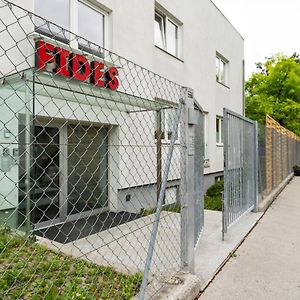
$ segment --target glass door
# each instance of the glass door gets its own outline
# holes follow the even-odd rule
[[[32,172],[32,178],[33,182],[32,189],[32,201],[33,207],[32,214],[34,223],[39,223],[59,218],[60,208],[59,200],[60,192],[60,156],[59,133],[59,129],[54,127],[49,127],[35,126],[35,140],[33,144],[33,154],[34,158]]]
[[[59,140],[60,136],[59,129],[55,127],[37,126],[33,126],[33,133],[30,140],[30,148],[26,147],[25,138],[26,130],[20,124],[19,145],[20,158],[19,169],[19,203],[20,223],[24,225],[24,220],[26,212],[26,192],[30,194],[30,215],[31,223],[37,227],[48,226],[56,223],[60,216],[60,149]],[[26,159],[26,153],[30,150],[30,184],[26,186]]]
[[[38,126],[34,126],[33,130],[34,134],[31,136],[30,183],[29,189],[30,197],[30,208],[31,222],[36,229],[49,226],[54,225],[60,222],[69,221],[101,212],[108,207],[108,132],[106,128],[102,127],[83,125],[80,124],[72,125],[53,124],[45,126],[41,121]],[[20,221],[24,223],[26,200],[25,145],[24,134],[19,134],[22,138],[19,149],[21,153],[20,157],[19,172],[19,211],[21,216]],[[22,125],[19,131],[24,132]]]
[[[68,151],[67,165],[68,173],[67,178],[68,182],[67,211],[68,215],[72,215],[79,214],[84,217],[83,212],[86,212],[97,211],[108,206],[108,133],[106,128],[100,127],[77,124],[78,125],[68,125],[67,133],[68,139]]]

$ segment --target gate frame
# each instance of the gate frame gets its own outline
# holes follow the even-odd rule
[[[197,147],[200,139],[200,143],[203,142],[204,130],[203,118],[200,125],[199,123],[199,114],[203,114],[203,110],[201,106],[194,97],[192,89],[186,87],[185,96],[185,101],[186,105],[183,114],[183,128],[182,141],[181,174],[180,194],[181,202],[181,267],[184,271],[188,271],[193,274],[195,271],[194,257],[195,259],[195,248],[199,240],[200,235],[202,231],[204,222],[204,199],[203,188],[201,191],[201,185],[196,183],[199,181],[204,180],[203,165],[204,161],[204,152],[200,154]],[[202,132],[196,132],[197,126],[198,125],[202,126]],[[196,167],[197,160],[202,164],[202,169]],[[202,146],[202,151],[204,151],[204,142]],[[200,212],[199,216],[196,212]],[[202,135],[202,140],[199,134]],[[201,154],[203,154],[201,159]]]
[[[258,126],[257,121],[254,121],[233,111],[223,107],[223,133],[224,143],[223,147],[224,159],[224,192],[222,195],[222,239],[224,239],[229,227],[236,223],[241,218],[246,214],[251,211],[256,212],[258,211]],[[229,146],[228,135],[229,132],[228,127],[229,123],[228,116],[229,114],[245,122],[250,123],[253,127],[254,132],[253,149],[252,148],[254,158],[253,165],[253,169],[254,176],[253,180],[254,198],[254,203],[236,219],[230,224],[228,224],[228,217],[227,212],[229,199],[228,198],[228,169],[228,150]]]

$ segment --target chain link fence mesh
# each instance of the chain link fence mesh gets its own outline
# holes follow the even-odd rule
[[[173,131],[178,104],[185,93],[184,88],[130,61],[21,8],[6,1],[0,0],[0,7],[0,168],[0,220],[1,224],[0,247],[0,299],[128,299],[138,294],[141,283],[163,170],[172,137],[176,136],[169,172],[150,273],[147,297],[152,297],[160,288],[156,280],[180,268],[180,197],[179,193],[182,151],[186,151],[179,141],[184,139],[180,121],[177,133]]]
[[[193,99],[191,91],[65,29],[4,0],[0,0],[0,256],[0,299],[129,299],[139,295],[151,237],[153,245],[145,294],[148,299],[158,294],[164,282],[168,282],[172,274],[182,268],[190,259],[203,226],[203,112]],[[255,181],[253,164],[255,160],[253,124],[227,110],[230,116],[225,134],[225,148],[228,153],[225,173],[226,228],[254,205]],[[276,188],[292,171],[292,167],[300,161],[300,139],[283,128],[268,125],[259,127],[258,140],[259,163],[258,187],[262,198]],[[196,198],[184,199],[187,189],[188,163],[193,165],[193,182]],[[180,103],[188,97],[197,114],[189,121],[190,112],[185,105],[179,111]],[[157,209],[160,190],[163,190],[162,207]],[[188,210],[195,218],[187,221],[183,216],[189,216]],[[156,233],[152,235],[155,221],[159,222]],[[186,233],[193,242],[188,245]]]

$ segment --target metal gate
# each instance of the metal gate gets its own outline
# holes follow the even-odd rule
[[[241,217],[248,212],[256,208],[257,204],[257,123],[225,108],[224,109],[224,181],[223,210],[223,238],[229,227],[237,221]]]
[[[194,190],[196,195],[195,198],[195,246],[199,240],[200,235],[203,229],[204,223],[204,115],[203,110],[199,103],[194,99],[194,110],[196,115],[195,134],[195,147],[194,170]]]

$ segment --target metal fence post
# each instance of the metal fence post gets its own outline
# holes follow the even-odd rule
[[[195,227],[194,225],[195,233],[195,248],[197,244],[204,225],[204,114],[202,108],[194,97],[195,116],[196,120],[195,128],[195,145],[194,168],[194,187],[195,187],[194,191],[195,195],[194,208],[195,220],[194,218]]]
[[[229,187],[228,184],[229,180],[228,179],[228,172],[225,171],[228,167],[228,116],[227,111],[224,107],[223,112],[223,135],[224,143],[223,148],[224,146],[224,153],[223,151],[224,157],[224,191],[222,195],[222,237],[223,241],[227,232],[228,216],[227,208],[228,192]]]
[[[222,213],[223,211],[222,216],[222,239],[224,242],[225,238],[225,233],[227,232],[226,219],[225,217],[227,213],[226,210],[226,204],[224,200],[224,192],[222,192]]]
[[[274,189],[276,185],[275,176],[275,171],[276,167],[275,162],[276,164],[275,155],[275,134],[274,129],[270,129],[273,131],[271,131],[272,141],[271,145],[272,149],[272,190]]]
[[[25,208],[26,206],[25,215],[25,219],[26,235],[29,236],[31,229],[31,197],[30,195],[31,191],[31,176],[30,172],[31,164],[31,127],[31,116],[32,114],[30,108],[30,104],[32,103],[32,99],[31,90],[29,86],[31,81],[26,81],[25,84],[25,125],[25,150],[26,148],[25,157],[25,175],[26,173],[25,182]]]
[[[254,211],[257,212],[258,210],[258,158],[258,125],[257,120],[254,124],[254,153],[253,151],[254,157],[254,171],[253,169],[254,175]]]
[[[162,177],[162,141],[163,137],[162,126],[162,110],[158,110],[156,114],[157,114],[157,122],[156,126],[157,126],[156,134],[157,144],[156,142],[157,160],[157,201],[159,200],[159,196],[161,187]]]
[[[195,224],[194,220],[195,216],[194,206],[195,200],[194,171],[195,149],[195,122],[198,120],[195,116],[194,106],[193,91],[187,88],[185,92],[185,110],[183,116],[183,145],[185,149],[182,159],[182,174],[181,197],[181,203],[182,207],[181,212],[181,268],[194,274],[194,251],[195,239],[194,241]]]
[[[152,260],[153,256],[156,239],[157,235],[161,212],[167,184],[170,167],[174,148],[176,138],[176,134],[172,135],[171,143],[166,159],[164,171],[162,179],[161,187],[158,201],[155,213],[155,218],[152,229],[148,249],[147,254],[141,287],[139,299],[143,300],[145,298],[145,294]],[[173,132],[177,132],[178,126],[180,122],[180,118],[182,110],[182,104],[184,103],[180,102],[176,115],[175,121],[173,125]]]
[[[281,163],[280,168],[281,166],[281,177],[280,181],[283,181],[284,177],[284,168],[283,153],[283,135],[281,130],[280,135],[280,145]]]

